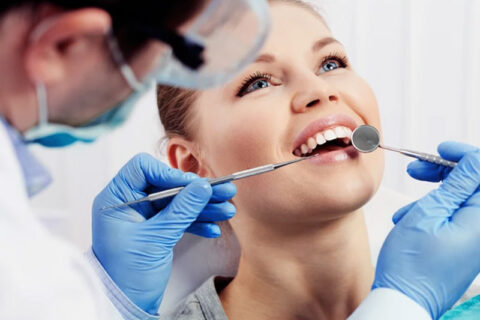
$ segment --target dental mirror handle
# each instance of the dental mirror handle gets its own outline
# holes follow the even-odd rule
[[[448,167],[454,167],[458,164],[455,162],[446,160],[437,155],[414,151],[406,149],[396,148],[385,146],[380,143],[380,134],[378,130],[374,127],[370,125],[360,125],[353,131],[351,139],[352,144],[355,149],[361,152],[365,152],[367,153],[375,151],[379,147],[383,149],[395,152],[424,161]]]
[[[396,152],[404,155],[410,157],[416,158],[416,159],[436,164],[449,167],[454,167],[458,164],[457,163],[452,161],[446,160],[442,158],[439,156],[427,153],[419,152],[406,149],[395,148],[379,144],[379,147],[383,149]]]

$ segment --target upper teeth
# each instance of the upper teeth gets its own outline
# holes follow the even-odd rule
[[[319,145],[323,145],[328,141],[330,141],[341,138],[345,138],[350,139],[353,131],[349,128],[342,126],[338,126],[333,128],[328,129],[322,132],[317,133],[313,136],[307,139],[307,141],[294,151],[295,156],[300,156],[303,154],[308,154]]]

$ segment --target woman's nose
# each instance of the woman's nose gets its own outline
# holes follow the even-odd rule
[[[325,106],[329,104],[335,104],[339,101],[339,96],[337,92],[324,80],[316,78],[318,79],[310,80],[316,83],[312,84],[297,91],[292,101],[292,110],[297,113],[302,113],[307,111],[308,109],[316,107]]]

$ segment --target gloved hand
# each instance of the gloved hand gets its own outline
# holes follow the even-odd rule
[[[388,236],[382,247],[377,264],[375,279],[372,288],[389,288],[397,290],[408,296],[425,308],[434,320],[438,318],[459,299],[480,271],[480,150],[471,146],[450,142],[440,144],[438,151],[443,158],[453,161],[460,161],[455,169],[446,169],[433,164],[418,161],[411,163],[407,170],[411,176],[418,179],[430,181],[444,181],[440,186],[419,200],[399,210],[393,217],[395,226]]]
[[[135,304],[148,313],[155,314],[158,309],[171,272],[173,248],[186,231],[205,237],[218,237],[221,229],[213,222],[230,219],[235,213],[235,207],[227,201],[236,194],[235,184],[229,183],[212,186],[205,180],[191,173],[187,173],[171,168],[147,154],[139,154],[127,163],[95,199],[92,211],[92,244],[94,253],[106,271],[117,285]],[[188,186],[172,199],[160,200],[154,203],[147,202],[128,207],[113,209],[102,209],[105,207],[137,199],[153,192],[183,185]]]

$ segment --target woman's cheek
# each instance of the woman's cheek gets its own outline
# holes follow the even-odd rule
[[[241,113],[233,114],[228,117],[228,121],[224,121],[221,130],[213,130],[211,133],[212,137],[209,149],[214,151],[213,168],[221,168],[221,172],[216,174],[228,174],[232,172],[242,170],[263,164],[264,153],[268,153],[269,140],[271,140],[270,134],[274,131],[265,117],[260,113],[254,113],[250,112],[249,114]]]
[[[373,91],[369,84],[365,80],[358,75],[356,81],[355,99],[360,102],[358,104],[361,109],[361,112],[366,119],[369,120],[368,122],[377,126],[381,125],[380,124],[380,118],[377,100]]]
[[[341,83],[341,94],[347,105],[367,123],[379,127],[380,125],[380,118],[377,100],[371,88],[365,80],[358,76],[352,74]]]

